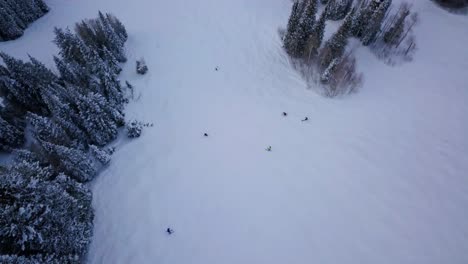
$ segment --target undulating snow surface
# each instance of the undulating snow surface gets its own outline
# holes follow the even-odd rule
[[[0,50],[22,57],[28,53],[51,65],[55,48],[51,42],[53,26],[64,27],[86,17],[94,17],[98,10],[112,12],[124,22],[130,35],[127,47],[129,58],[121,80],[129,80],[136,88],[135,100],[127,107],[127,117],[154,123],[154,127],[145,129],[142,138],[130,141],[123,139],[115,143],[118,149],[110,166],[94,181],[95,232],[88,259],[90,263],[130,263],[203,264],[276,263],[463,264],[468,263],[468,71],[468,17],[449,14],[428,1],[414,0],[414,10],[420,13],[420,22],[416,29],[418,49],[413,62],[396,67],[386,66],[365,48],[357,49],[358,67],[365,75],[365,83],[358,93],[341,99],[324,99],[309,89],[289,64],[276,30],[286,24],[291,4],[289,0],[132,0],[48,0],[52,12],[32,25],[20,40],[0,44]],[[136,75],[134,62],[141,57],[145,58],[150,70],[146,76]],[[168,226],[176,231],[170,236],[164,232]],[[307,115],[309,122],[300,122]],[[264,151],[271,144],[272,152]]]

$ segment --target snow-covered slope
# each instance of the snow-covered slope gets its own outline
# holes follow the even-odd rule
[[[364,48],[357,49],[358,67],[365,75],[365,84],[358,93],[341,99],[324,99],[309,89],[290,65],[281,47],[277,29],[286,23],[291,4],[289,0],[170,0],[83,0],[77,1],[49,0],[52,11],[29,28],[20,40],[0,44],[0,50],[22,57],[29,53],[50,64],[55,50],[51,42],[53,26],[67,26],[85,17],[92,17],[100,10],[112,12],[124,22],[131,36],[127,46],[130,59],[121,78],[136,85],[136,100],[129,105],[127,117],[155,123],[137,140],[116,142],[118,149],[110,166],[94,183],[95,233],[89,256],[89,263],[165,263],[169,264],[202,263],[386,263],[393,264],[468,263],[468,86],[468,50],[468,17],[452,15],[438,8],[430,1],[414,1],[414,10],[419,12],[421,21],[416,30],[418,49],[413,62],[397,67],[386,66]],[[137,76],[134,71],[134,60],[143,56],[150,68],[149,75]],[[176,232],[169,236],[164,231],[169,226]],[[286,118],[280,114],[284,111],[290,113]],[[300,122],[307,115],[309,122]],[[264,151],[271,144],[272,152]]]

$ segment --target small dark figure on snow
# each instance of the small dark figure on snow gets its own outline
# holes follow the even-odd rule
[[[287,116],[287,113],[285,112],[283,112],[283,116]]]
[[[219,67],[217,65],[215,68],[215,71],[218,71],[219,69]]]
[[[205,135],[203,136],[208,137],[208,134],[206,133],[203,134]]]
[[[302,120],[300,121],[308,121],[308,117],[306,117]]]
[[[272,149],[271,145],[270,147],[269,145],[266,149],[266,151],[271,151]]]
[[[170,229],[172,228],[167,228],[166,232],[170,235],[175,232],[173,231],[175,230]]]

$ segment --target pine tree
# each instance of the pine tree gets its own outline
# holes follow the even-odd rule
[[[306,55],[305,52],[307,42],[312,32],[314,26],[317,9],[317,0],[308,0],[306,5],[296,32],[296,40],[297,38],[295,52],[293,56],[297,57]]]
[[[352,35],[357,38],[362,39],[365,33],[369,23],[373,15],[377,10],[383,0],[363,0],[359,5],[358,3],[358,8],[352,24]]]
[[[75,108],[71,107],[70,104],[65,101],[64,102],[65,98],[61,98],[49,91],[45,93],[44,92],[43,97],[53,116],[54,121],[63,128],[71,139],[78,140],[83,142],[87,142],[88,137],[81,126],[80,128],[81,120],[79,114]],[[76,93],[70,93],[70,96],[76,95],[77,97]]]
[[[48,8],[46,4],[41,0],[2,0],[0,3],[0,41],[5,40],[11,40],[19,37],[23,34],[23,30],[30,24],[48,12]]]
[[[103,146],[112,140],[117,136],[117,128],[115,120],[108,114],[110,114],[106,109],[107,103],[104,97],[98,94],[94,93],[90,93],[86,96],[79,96],[77,105],[79,110],[79,114],[81,121],[82,126],[84,127],[92,143],[99,146]]]
[[[9,10],[9,13],[11,17],[19,28],[22,30],[26,29],[26,28],[28,24],[28,16],[30,16],[26,13],[24,13],[24,11],[20,4],[21,3],[20,1],[12,0],[4,0],[2,4],[0,1],[0,5],[6,6],[6,9]]]
[[[333,20],[335,21],[343,19],[352,7],[353,0],[330,0],[327,5],[326,9],[326,13],[327,19]]]
[[[390,27],[384,33],[383,39],[385,43],[394,45],[400,42],[400,40],[404,31],[406,18],[410,15],[410,11],[407,5],[403,5],[400,9],[394,21],[392,21]]]
[[[111,158],[111,157],[108,152],[105,151],[94,145],[90,145],[90,150],[93,155],[102,165],[106,165],[110,162]]]
[[[51,160],[54,167],[57,171],[65,173],[74,179],[79,182],[85,182],[89,181],[93,179],[97,172],[96,167],[94,163],[90,157],[84,152],[80,150],[69,147],[54,144],[43,141],[39,141],[42,147],[49,160]]]
[[[88,48],[79,37],[72,33],[68,28],[64,30],[55,27],[54,31],[55,35],[54,42],[59,48],[59,54],[63,60],[70,63],[73,62],[77,63],[79,65],[83,66],[87,65],[87,56],[90,52]]]
[[[295,1],[293,5],[291,13],[289,19],[287,29],[284,40],[284,48],[286,49],[287,53],[291,55],[295,53],[293,49],[297,46],[295,42],[297,41],[295,37],[296,36],[295,34],[300,20],[299,5],[299,1]]]
[[[12,15],[12,10],[8,8],[5,2],[0,2],[0,41],[14,39],[19,37],[23,35],[23,30],[19,27],[15,21],[15,19]]]
[[[36,162],[21,161],[16,163],[5,171],[0,171],[0,255],[29,255],[41,253],[45,254],[68,255],[82,256],[90,240],[92,223],[91,194],[87,188],[62,174],[54,179],[50,168],[42,167]]]
[[[336,58],[332,60],[332,61],[324,71],[321,76],[320,79],[321,83],[324,84],[328,84],[333,76],[333,73],[335,69],[338,64],[339,60],[340,59]]]
[[[318,21],[316,22],[307,42],[305,53],[305,59],[310,60],[316,56],[321,45],[323,40],[325,27],[326,25],[326,12],[322,13]]]
[[[128,34],[125,27],[121,21],[111,14],[106,13],[106,17],[108,21],[116,33],[120,38],[123,44],[124,43],[126,42],[128,38]]]
[[[319,68],[322,73],[330,64],[333,60],[339,58],[344,54],[348,40],[349,35],[350,37],[350,32],[352,24],[352,19],[354,14],[354,10],[351,10],[347,15],[344,21],[336,33],[326,42],[324,47],[321,50],[319,56]]]
[[[41,95],[41,91],[47,88],[51,84],[57,80],[56,76],[42,64],[31,57],[31,62],[24,62],[18,59],[16,59],[4,53],[0,53],[0,55],[8,69],[9,76],[3,76],[3,85],[7,91],[7,99],[20,106],[25,110],[37,113],[47,114],[47,109]]]
[[[86,72],[85,68],[73,61],[72,62],[68,62],[58,57],[54,56],[54,61],[57,68],[60,74],[60,79],[66,83],[76,86],[85,87],[89,87],[91,76]]]
[[[17,127],[13,125],[3,118],[1,114],[0,115],[0,151],[7,151],[11,149],[12,148],[18,147],[24,144],[24,134],[22,130],[21,130]]]
[[[37,254],[33,255],[29,255],[25,256],[21,255],[0,255],[0,263],[5,264],[36,264],[40,263],[55,264],[77,264],[81,263],[79,256],[71,254],[69,255],[45,254]]]
[[[125,41],[127,40],[125,28],[123,31],[125,32],[124,36],[119,35],[114,28],[109,20],[111,16],[109,15],[106,16],[99,12],[99,20],[102,25],[104,32],[106,40],[103,49],[105,48],[111,52],[118,62],[126,62],[125,54],[123,49]],[[115,26],[120,27],[121,24],[115,24]]]
[[[377,34],[380,30],[382,25],[382,23],[388,10],[390,6],[392,1],[390,0],[382,0],[377,10],[373,13],[369,22],[367,25],[365,32],[363,35],[362,40],[363,45],[367,46],[374,42]]]
[[[70,144],[70,140],[64,129],[58,125],[49,118],[40,116],[33,113],[28,113],[26,118],[33,129],[33,135],[39,140],[48,142],[56,144],[68,146]]]

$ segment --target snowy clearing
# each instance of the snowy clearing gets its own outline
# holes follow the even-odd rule
[[[155,127],[145,128],[141,138],[131,141],[120,139],[110,167],[94,181],[95,232],[88,259],[90,263],[376,263],[451,263],[468,263],[468,104],[468,51],[468,17],[448,13],[429,1],[414,1],[414,9],[421,16],[415,32],[418,48],[413,61],[397,67],[388,67],[365,48],[357,49],[358,69],[365,74],[364,86],[356,94],[339,99],[326,99],[307,89],[305,83],[289,64],[278,35],[278,27],[285,27],[291,4],[290,0],[203,0],[199,1],[121,0],[49,0],[50,12],[29,27],[19,40],[0,43],[0,50],[22,58],[29,53],[50,66],[56,49],[52,42],[54,26],[63,27],[96,15],[99,10],[114,13],[126,26],[130,36],[127,47],[129,61],[125,66],[121,81],[129,80],[136,88],[136,99],[127,108],[127,118],[153,123]],[[144,58],[150,70],[144,77],[135,73],[135,59]],[[176,232],[169,236],[165,231],[169,226]],[[271,153],[264,150],[272,145]]]

